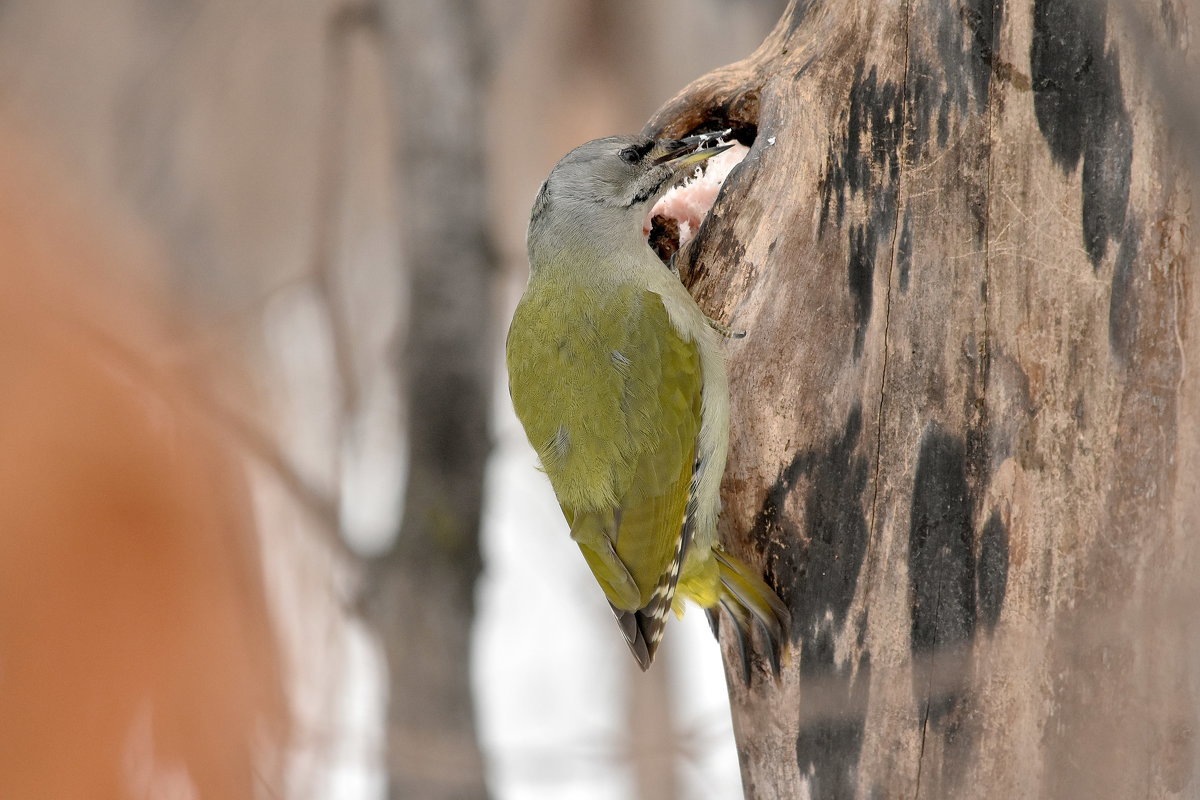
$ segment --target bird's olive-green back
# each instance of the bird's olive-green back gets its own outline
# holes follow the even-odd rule
[[[643,607],[673,558],[683,522],[701,420],[702,380],[698,347],[678,336],[658,295],[635,286],[538,288],[532,284],[516,310],[506,346],[512,401],[571,526],[594,525],[616,532],[616,552],[637,583]],[[583,551],[606,593],[615,577],[604,574],[606,567]]]

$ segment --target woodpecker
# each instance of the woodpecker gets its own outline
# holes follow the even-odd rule
[[[720,547],[716,527],[729,435],[730,400],[722,347],[729,330],[707,318],[674,273],[666,267],[646,242],[642,224],[655,201],[704,161],[726,149],[713,134],[704,134],[679,140],[618,135],[589,142],[564,155],[541,186],[533,205],[527,236],[530,276],[508,332],[506,356],[513,405],[556,495],[575,542],[611,606],[630,649],[643,670],[651,665],[671,609],[682,614],[681,595],[707,609],[716,629],[716,609],[723,608],[734,621],[746,675],[746,641],[754,624],[768,637],[772,667],[778,674],[778,651],[790,621],[786,606],[755,571]]]

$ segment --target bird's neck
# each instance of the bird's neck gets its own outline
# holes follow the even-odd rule
[[[527,241],[532,281],[544,278],[578,284],[602,284],[622,283],[637,279],[644,270],[664,268],[643,237],[640,223],[627,214],[607,220],[583,213],[592,209],[580,209],[578,214],[559,213],[540,221],[536,229],[532,224]]]

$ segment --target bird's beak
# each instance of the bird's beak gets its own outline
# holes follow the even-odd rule
[[[676,169],[697,164],[729,149],[733,144],[717,145],[720,140],[731,133],[731,128],[726,130],[695,135],[679,140],[663,140],[656,143],[655,149],[663,153],[652,161],[655,166],[668,165]]]

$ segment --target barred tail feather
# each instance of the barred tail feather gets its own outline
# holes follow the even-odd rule
[[[621,630],[632,653],[643,671],[652,663],[654,652],[646,635],[641,617],[642,611],[627,611],[609,603]]]
[[[660,643],[671,608],[686,549],[687,536],[680,536],[670,567],[662,575],[647,604],[637,611],[626,611],[613,606],[614,614],[632,652],[643,671],[649,668]]]
[[[648,603],[641,609],[631,612],[612,606],[619,625],[633,654],[644,672],[648,669],[660,644],[671,607],[682,562],[682,548],[678,548],[668,571],[664,573],[654,590]]]
[[[661,576],[647,604],[637,611],[626,611],[612,606],[619,625],[632,652],[644,672],[651,664],[662,638],[667,620],[671,611],[677,585],[693,532],[698,505],[697,497],[699,462],[695,462],[683,519],[670,566]]]

